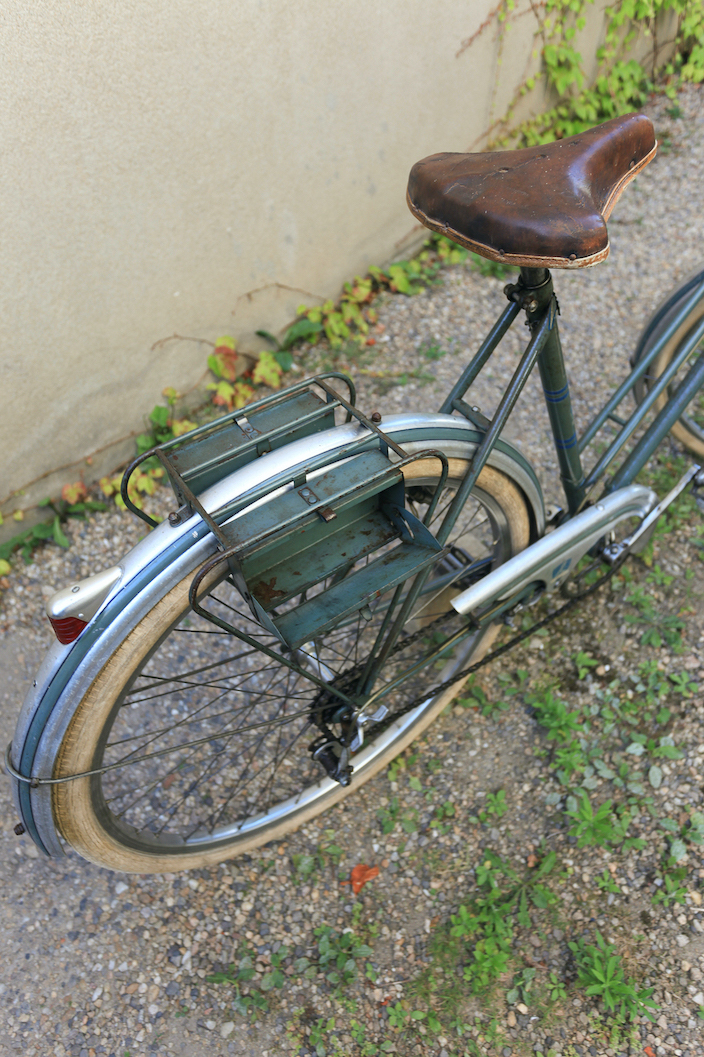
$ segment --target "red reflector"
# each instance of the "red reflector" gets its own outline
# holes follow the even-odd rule
[[[56,618],[48,617],[58,640],[62,644],[68,644],[72,642],[79,636],[83,629],[87,626],[87,622],[76,617]]]

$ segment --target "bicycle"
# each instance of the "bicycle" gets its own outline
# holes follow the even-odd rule
[[[56,593],[46,609],[58,637],[25,700],[6,760],[22,825],[45,854],[62,855],[65,842],[91,861],[113,869],[150,873],[210,865],[284,835],[358,788],[417,737],[460,691],[470,669],[484,662],[504,618],[548,592],[561,590],[574,600],[585,594],[582,562],[612,570],[646,542],[660,514],[685,487],[704,484],[695,464],[663,500],[634,480],[669,430],[700,455],[704,436],[695,398],[704,382],[704,267],[666,298],[647,323],[632,359],[632,371],[578,441],[558,330],[558,309],[549,268],[579,268],[600,262],[609,252],[606,221],[623,188],[653,159],[657,146],[649,119],[633,114],[554,144],[511,152],[431,156],[412,168],[408,193],[410,209],[426,226],[491,259],[519,266],[519,279],[504,288],[509,303],[436,412],[367,417],[356,406],[353,382],[340,372],[326,371],[140,455],[125,472],[121,492],[126,505],[154,529],[118,565]],[[541,375],[566,503],[546,520],[540,484],[532,467],[500,434],[534,365]],[[519,313],[524,312],[531,337],[491,422],[464,397]],[[127,490],[131,473],[146,459],[159,460],[169,477],[178,506],[161,525],[133,506]],[[581,456],[608,421],[616,433],[586,473]],[[624,418],[615,412],[633,390],[637,407]]]

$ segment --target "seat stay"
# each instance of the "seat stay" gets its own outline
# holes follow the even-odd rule
[[[521,268],[520,283],[507,286],[505,291],[512,304],[502,313],[442,405],[443,410],[456,411],[484,433],[484,437],[436,535],[439,542],[444,543],[453,527],[458,513],[475,485],[488,457],[498,441],[517,400],[536,364],[539,370],[568,510],[572,515],[581,508],[586,493],[571,398],[557,322],[558,308],[550,273],[547,269]],[[531,338],[490,422],[462,399],[467,388],[476,379],[521,309],[525,309],[531,332]]]

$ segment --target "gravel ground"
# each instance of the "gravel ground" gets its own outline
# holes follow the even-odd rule
[[[633,562],[632,577],[645,585],[662,613],[684,613],[683,649],[640,646],[642,628],[623,619],[638,612],[622,598],[632,587],[620,581],[483,673],[467,698],[439,721],[400,766],[371,781],[358,795],[285,840],[219,867],[176,876],[122,877],[75,858],[46,862],[25,836],[17,839],[7,783],[0,793],[5,811],[0,869],[4,929],[0,941],[0,1053],[71,1057],[312,1053],[360,1054],[362,1030],[371,1046],[366,1053],[611,1055],[629,1053],[698,1055],[704,1052],[704,1022],[696,1016],[704,1001],[704,877],[700,849],[690,842],[683,860],[682,903],[654,904],[669,840],[663,819],[686,833],[690,810],[701,810],[704,781],[704,703],[695,683],[704,665],[704,569],[699,559],[699,515],[690,511],[656,547],[653,568]],[[692,88],[678,96],[682,117],[667,117],[668,100],[650,106],[661,139],[670,145],[625,194],[611,221],[612,256],[607,263],[587,272],[556,276],[563,338],[581,426],[623,374],[636,334],[661,295],[701,261],[704,166],[704,90]],[[639,701],[639,664],[652,659],[663,674],[688,675],[686,693],[662,697],[671,714],[661,725],[683,756],[661,761],[662,781],[655,789],[641,776],[653,803],[598,772],[590,785],[598,799],[634,797],[639,802],[628,833],[646,840],[642,850],[577,846],[565,827],[563,784],[538,711],[516,690],[516,671],[526,671],[525,688],[544,688],[548,677],[603,741],[607,764],[617,750],[605,713],[615,702]],[[515,927],[515,967],[536,969],[534,989],[507,1005],[513,970],[480,1000],[462,993],[451,999],[468,1032],[459,1040],[445,1011],[440,1035],[418,1020],[396,1030],[392,1013],[402,998],[411,1009],[428,1010],[413,982],[438,963],[448,916],[477,895],[476,868],[492,851],[522,873],[551,851],[559,864],[547,884],[557,901],[547,908],[532,907],[530,927]],[[442,284],[415,298],[390,297],[382,306],[376,346],[352,366],[362,390],[361,406],[389,411],[435,407],[477,332],[483,333],[502,306],[501,284],[464,268],[447,270]],[[0,731],[9,741],[20,700],[51,638],[42,610],[45,597],[64,584],[115,562],[142,534],[134,520],[113,511],[70,526],[71,550],[48,546],[2,581]],[[595,928],[616,945],[628,974],[654,989],[655,1022],[637,1017],[630,1036],[609,1039],[583,990],[572,988],[576,969],[567,944],[584,934],[593,943]],[[554,460],[537,388],[527,388],[508,433],[538,468],[549,501],[557,500]],[[252,951],[255,986],[275,964],[285,944],[284,987],[272,990],[257,1021],[233,1008],[233,986],[206,979]],[[347,927],[370,944],[357,981],[337,991],[320,970],[322,925],[340,936]],[[503,347],[473,398],[488,414],[515,364],[518,340]],[[358,862],[379,866],[379,874],[355,898],[341,882]],[[567,995],[545,998],[551,971],[567,984]],[[581,680],[572,659],[582,649],[596,662]],[[506,812],[486,811],[498,789],[506,790]],[[613,880],[609,893],[595,885],[606,869]],[[436,977],[435,1006],[449,981]],[[484,715],[483,701],[507,706]],[[374,966],[376,980],[363,978],[366,961]],[[420,371],[434,380],[398,377]],[[445,353],[434,360],[425,351],[432,346]],[[308,976],[296,958],[309,958]]]

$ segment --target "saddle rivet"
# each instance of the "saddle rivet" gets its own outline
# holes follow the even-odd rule
[[[575,253],[571,253],[568,258],[572,261],[576,260],[576,255]]]
[[[180,523],[181,517],[179,513],[175,511],[173,511],[168,514],[168,520],[170,525],[174,526]]]

